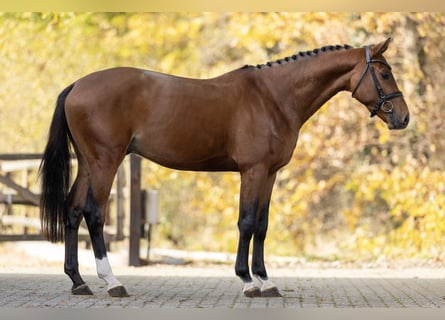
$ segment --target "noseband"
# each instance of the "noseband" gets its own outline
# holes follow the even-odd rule
[[[403,96],[402,92],[399,91],[385,95],[375,73],[372,63],[382,63],[391,70],[390,65],[386,62],[382,60],[375,60],[371,59],[369,46],[365,46],[366,62],[367,65],[366,68],[362,74],[361,77],[352,93],[352,97],[353,97],[363,80],[368,70],[370,71],[374,85],[379,96],[379,98],[371,111],[370,116],[374,117],[381,108],[383,112],[390,114],[393,113],[393,105],[390,100],[394,99],[394,98]]]

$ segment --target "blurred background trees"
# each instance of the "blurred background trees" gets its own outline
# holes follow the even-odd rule
[[[325,105],[303,128],[291,163],[279,173],[272,198],[269,231],[266,248],[269,254],[298,256],[333,257],[346,259],[411,256],[444,257],[445,229],[445,169],[444,152],[445,78],[444,39],[445,15],[440,13],[387,13],[0,13],[0,153],[17,152],[42,152],[57,95],[65,87],[85,74],[101,69],[118,66],[132,66],[183,76],[201,78],[213,77],[244,65],[260,63],[330,44],[349,44],[356,47],[379,42],[390,36],[394,39],[386,55],[410,108],[412,121],[406,130],[390,132],[380,120],[370,119],[364,107],[350,97],[350,93],[340,93]],[[143,165],[143,187],[161,190],[161,220],[155,240],[158,245],[190,249],[235,251],[238,231],[236,227],[239,185],[239,175],[234,173],[194,173],[171,171],[144,160]]]

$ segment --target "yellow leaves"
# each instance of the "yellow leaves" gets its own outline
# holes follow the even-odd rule
[[[159,70],[162,72],[167,73],[171,73],[174,68],[176,63],[178,63],[177,58],[177,54],[174,50],[173,52],[167,53],[163,58],[160,64],[159,65]]]
[[[378,139],[378,143],[382,145],[390,141],[390,133],[388,129],[387,128],[386,124],[385,124],[382,122],[378,122],[377,127],[379,131]]]
[[[354,189],[355,195],[355,203],[354,207],[362,205],[373,206],[378,196],[384,200],[388,208],[389,218],[393,225],[387,232],[379,232],[373,236],[385,241],[388,250],[387,254],[399,252],[402,248],[408,249],[410,253],[421,252],[432,255],[435,248],[445,239],[445,223],[443,219],[445,206],[445,177],[441,171],[431,171],[428,167],[420,168],[413,168],[405,164],[404,166],[394,168],[390,171],[374,168],[369,172],[363,173],[351,178],[350,186],[359,186]],[[345,218],[352,223],[358,224],[359,216],[355,210],[344,211]],[[372,249],[368,241],[360,242],[354,244],[361,246],[363,250]],[[366,177],[366,183],[361,184],[357,181],[365,181]]]

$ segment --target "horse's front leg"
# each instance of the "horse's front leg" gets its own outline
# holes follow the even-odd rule
[[[244,285],[243,292],[245,296],[250,297],[262,296],[262,291],[253,281],[249,271],[248,259],[249,255],[249,246],[253,235],[255,232],[254,247],[254,256],[252,270],[254,274],[262,281],[263,279],[267,280],[267,274],[264,266],[263,251],[263,247],[264,239],[267,227],[267,216],[268,206],[273,185],[275,179],[275,175],[270,176],[267,169],[263,167],[257,167],[241,173],[241,183],[240,202],[238,226],[239,230],[239,241],[235,269],[236,275],[243,281]],[[264,289],[264,282],[262,288]]]
[[[268,187],[265,186],[265,191],[269,190],[269,194],[266,196],[267,202],[263,203],[262,207],[259,209],[259,213],[255,227],[254,234],[252,265],[252,274],[258,279],[261,284],[261,296],[266,297],[280,297],[282,296],[275,284],[269,279],[266,270],[264,260],[264,243],[266,236],[268,224],[268,220],[270,197],[275,179],[275,175],[268,180]]]
[[[242,280],[244,285],[243,290],[244,295],[248,297],[257,297],[262,295],[259,287],[255,285],[250,274],[248,262],[250,241],[252,237],[255,226],[255,217],[258,204],[254,202],[252,203],[247,203],[240,200],[239,221],[238,219],[239,238],[235,268],[236,275]]]

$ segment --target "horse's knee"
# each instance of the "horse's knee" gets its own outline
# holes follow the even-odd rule
[[[246,240],[250,240],[254,232],[255,228],[255,218],[253,215],[249,215],[239,219],[238,223],[238,227],[240,234],[241,239]]]

